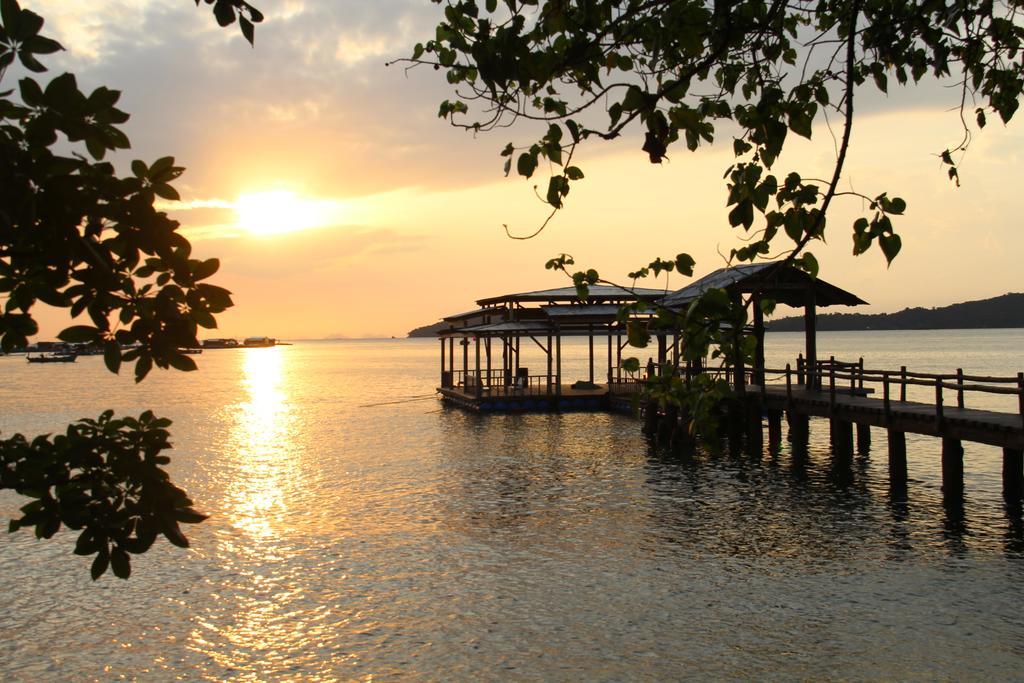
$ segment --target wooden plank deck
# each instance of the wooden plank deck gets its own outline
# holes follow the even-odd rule
[[[889,414],[885,412],[883,399],[836,392],[833,404],[828,391],[812,391],[794,387],[789,396],[785,387],[769,385],[762,390],[759,386],[748,387],[748,391],[761,396],[765,408],[771,410],[793,410],[804,415],[835,418],[850,422],[886,428],[898,431],[983,443],[1018,450],[1024,448],[1024,427],[1020,415],[952,406],[943,406],[941,423],[938,418],[935,404],[907,401],[891,400]]]

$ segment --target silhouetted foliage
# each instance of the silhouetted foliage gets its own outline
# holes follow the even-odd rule
[[[189,242],[178,232],[179,224],[154,207],[156,198],[179,199],[172,183],[183,171],[171,157],[131,162],[131,175],[120,177],[106,154],[130,148],[129,140],[119,127],[129,116],[116,107],[121,93],[104,87],[82,93],[73,74],[64,73],[44,84],[30,76],[19,79],[18,88],[0,93],[0,341],[3,351],[25,346],[39,330],[32,312],[37,303],[68,309],[71,318],[87,317],[87,323],[70,326],[58,335],[63,341],[102,344],[106,366],[115,374],[124,362],[134,362],[135,381],[141,381],[153,367],[195,370],[195,362],[179,349],[198,346],[197,329],[216,327],[215,315],[233,305],[228,290],[206,282],[219,268],[217,259],[193,259]],[[146,413],[139,418],[114,419],[110,412],[69,426],[65,435],[29,440],[20,435],[0,441],[0,486],[33,498],[9,530],[32,526],[40,538],[49,538],[63,525],[81,532],[76,553],[97,555],[92,571],[94,579],[111,566],[118,577],[127,578],[130,572],[129,553],[146,552],[159,532],[181,547],[188,544],[176,523],[202,521],[186,494],[171,483],[160,467],[169,460],[159,453],[170,447],[166,428],[171,422]],[[13,0],[0,0],[0,83],[15,61],[32,73],[47,70],[38,58],[62,50],[59,43],[40,34],[44,20]],[[247,3],[218,1],[213,10],[222,24],[237,10],[242,21],[260,21],[260,17]]]

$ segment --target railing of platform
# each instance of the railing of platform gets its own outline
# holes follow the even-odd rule
[[[492,371],[460,370],[446,371],[442,377],[442,388],[456,389],[470,393],[486,393],[490,395],[514,395],[518,393],[527,393],[532,394],[547,393],[549,389],[549,375],[510,374],[500,369]]]
[[[898,371],[865,369],[862,357],[856,362],[842,362],[832,357],[816,363],[816,376],[819,380],[818,390],[829,393],[831,406],[835,405],[837,394],[866,396],[877,389],[881,389],[884,413],[889,416],[893,400],[907,402],[907,387],[917,386],[934,388],[935,421],[941,425],[944,418],[944,403],[947,391],[955,392],[957,408],[965,408],[965,396],[971,393],[1016,396],[1018,414],[1024,427],[1024,371],[1010,377],[966,375],[961,367],[954,373],[931,373],[910,371],[903,365]],[[803,364],[801,357],[795,372],[788,363],[784,369],[764,369],[766,375],[775,375],[785,380],[787,396],[792,397],[793,385],[801,385]],[[898,400],[892,395],[898,389]]]

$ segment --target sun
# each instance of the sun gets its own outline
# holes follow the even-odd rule
[[[262,236],[282,234],[322,226],[327,218],[326,212],[317,201],[298,197],[293,192],[286,190],[273,190],[263,192],[242,194],[238,197],[235,206],[237,224],[252,235]]]

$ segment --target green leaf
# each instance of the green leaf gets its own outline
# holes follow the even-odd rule
[[[235,21],[235,10],[230,1],[231,0],[216,0],[214,7],[214,14],[217,22],[222,28],[231,24]]]
[[[29,52],[23,50],[18,52],[18,58],[22,65],[29,70],[36,73],[41,73],[46,71],[46,67],[41,63]]]
[[[154,184],[152,187],[154,193],[161,198],[173,201],[180,201],[180,194],[170,185],[166,184]]]
[[[176,520],[165,517],[161,519],[161,530],[164,536],[174,545],[183,548],[189,548],[189,542],[181,531]]]
[[[135,374],[135,383],[141,382],[148,374],[152,368],[152,358],[147,355],[140,355],[136,362],[134,374]]]
[[[100,544],[96,538],[94,532],[87,528],[81,532],[76,541],[74,553],[78,555],[86,556],[94,554],[100,550]]]
[[[51,54],[63,50],[63,46],[55,40],[41,36],[35,35],[25,43],[24,48],[34,54]]]
[[[66,342],[72,343],[95,342],[99,337],[99,329],[95,327],[82,325],[67,327],[57,335],[59,339]]]
[[[630,357],[622,360],[621,365],[622,369],[628,372],[634,373],[639,371],[640,367],[640,363],[638,359],[634,357]]]
[[[209,515],[197,511],[191,508],[176,508],[173,513],[176,520],[179,522],[192,524],[199,523],[209,518]]]
[[[195,361],[189,356],[183,354],[172,352],[168,357],[169,364],[176,369],[187,372],[196,370],[197,368]]]
[[[126,551],[119,547],[112,549],[110,556],[110,566],[115,576],[122,579],[129,579],[131,572],[130,557]]]
[[[650,335],[645,322],[632,320],[627,322],[627,336],[629,345],[639,348],[646,348],[650,340]]]
[[[895,234],[887,235],[883,234],[878,237],[879,245],[883,252],[889,265],[901,250],[901,238]]]
[[[819,265],[817,260],[812,253],[807,252],[799,259],[797,259],[797,265],[810,274],[812,278],[816,278],[819,271]]]
[[[114,340],[109,340],[104,345],[104,362],[109,371],[115,374],[118,374],[122,362],[120,344]]]
[[[0,18],[3,22],[4,28],[9,36],[16,36],[20,28],[20,22],[21,8],[16,0],[0,0]]]
[[[244,38],[248,41],[251,46],[254,46],[254,26],[247,18],[239,16],[240,27]]]
[[[92,564],[90,570],[91,577],[94,581],[96,580],[105,573],[109,565],[109,556],[106,549],[102,549],[97,555]]]
[[[519,156],[517,163],[517,170],[519,174],[527,178],[531,177],[537,166],[537,161],[536,156],[528,153],[524,153]]]
[[[695,261],[688,253],[679,253],[675,260],[675,266],[677,271],[681,274],[687,277],[692,277]]]

